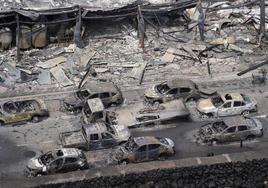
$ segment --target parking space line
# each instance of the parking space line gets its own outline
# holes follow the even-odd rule
[[[37,145],[35,144],[28,144],[24,143],[26,144],[19,144],[15,146],[19,147],[23,147],[26,146]],[[52,140],[47,140],[49,141],[45,141],[37,143],[38,144],[47,144],[55,142]]]
[[[228,162],[232,162],[231,158],[230,158],[229,154],[222,154],[227,160]]]
[[[198,157],[196,157],[197,162],[199,165],[203,163],[202,162],[200,158]]]

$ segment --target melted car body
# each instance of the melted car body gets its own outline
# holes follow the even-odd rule
[[[87,161],[85,156],[83,152],[80,150],[73,148],[64,148],[60,149],[57,149],[35,157],[29,160],[26,167],[26,172],[28,176],[32,176],[43,175],[52,174],[56,173],[72,171],[80,169],[86,169],[87,167]]]
[[[200,100],[197,104],[197,110],[203,115],[218,117],[225,116],[238,115],[242,114],[243,115],[248,115],[250,111],[251,112],[257,111],[257,105],[256,101],[252,98],[244,94],[238,93],[225,93],[227,94],[218,95],[220,94],[211,97],[207,99]]]
[[[204,142],[204,143],[216,141],[217,142],[228,142],[245,140],[254,137],[258,137],[263,135],[263,126],[261,122],[257,119],[256,118],[234,117],[228,117],[230,118],[226,118],[223,120],[218,120],[214,122],[203,125],[198,131],[196,137],[197,141],[200,142]]]
[[[91,82],[86,82],[86,84],[82,86],[79,90],[73,93],[67,97],[63,100],[63,105],[65,109],[66,110],[72,112],[81,112],[82,109],[87,100],[88,99],[99,98],[101,99],[104,106],[107,107],[113,104],[117,105],[122,103],[123,101],[123,97],[121,92],[119,88],[114,84],[110,82],[90,81]]]
[[[138,162],[154,160],[159,159],[173,155],[174,155],[175,152],[174,147],[174,143],[171,139],[167,138],[165,138],[146,136],[148,137],[139,137],[131,138],[128,142],[123,145],[118,147],[116,151],[112,153],[110,157],[111,163],[134,162]]]
[[[170,101],[175,99],[182,98],[186,101],[191,99],[196,100],[200,98],[201,94],[198,88],[198,87],[193,81],[189,80],[177,79],[173,79],[175,80],[166,81],[162,83],[158,84],[155,85],[145,91],[144,97],[145,101],[152,102],[161,102],[159,103]]]
[[[39,99],[33,99],[29,100],[22,100],[10,101],[4,102],[0,104],[0,123],[1,125],[8,124],[14,124],[19,122],[32,120],[33,122],[37,122],[39,121],[41,117],[45,117],[49,116],[49,113],[44,102],[45,101],[43,101]]]

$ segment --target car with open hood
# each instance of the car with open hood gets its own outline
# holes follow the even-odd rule
[[[257,102],[251,97],[247,95],[240,93],[227,93],[223,94],[218,94],[208,98],[209,99],[203,99],[197,102],[197,109],[199,113],[203,116],[214,117],[228,116],[237,115],[241,115],[245,116],[249,115],[250,112],[256,112],[257,110]]]
[[[118,147],[115,152],[111,153],[108,163],[119,163],[140,162],[154,160],[159,159],[163,159],[169,156],[171,156],[175,154],[174,143],[171,139],[167,138],[157,137],[147,136],[145,137],[138,137],[132,138],[127,142],[123,145]]]
[[[230,117],[212,122],[204,125],[200,128],[195,136],[197,142],[205,143],[222,142],[228,142],[245,140],[250,139],[255,137],[259,137],[263,135],[263,126],[260,120],[255,118],[251,118],[245,117],[239,116],[241,117]]]
[[[144,100],[150,102],[158,102],[160,103],[170,101],[175,99],[182,98],[186,101],[191,100],[195,100],[195,101],[201,98],[202,93],[200,92],[198,87],[197,84],[190,80],[180,79],[172,79],[174,80],[165,81],[159,84],[157,84],[146,90],[144,96]]]
[[[76,170],[80,169],[84,169],[88,168],[88,165],[87,160],[84,154],[81,150],[74,148],[60,148],[62,149],[57,149],[35,157],[30,159],[27,164],[26,168],[26,172],[27,176],[31,176],[46,175],[50,174],[67,172]]]
[[[62,101],[64,109],[70,112],[74,112],[79,113],[82,109],[88,98],[89,99],[99,98],[101,99],[104,106],[105,107],[107,107],[111,105],[118,105],[122,103],[123,102],[123,98],[122,94],[120,90],[116,85],[111,82],[92,81],[88,81],[77,91],[73,93],[68,96]]]
[[[49,112],[46,106],[44,101],[40,99],[27,99],[23,100],[22,99],[18,100],[13,100],[7,101],[0,103],[0,126],[3,125],[9,124],[13,125],[18,123],[27,121],[38,122],[44,117],[48,117],[49,116]]]

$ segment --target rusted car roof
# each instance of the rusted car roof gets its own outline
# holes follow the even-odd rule
[[[158,141],[160,140],[155,137],[151,136],[147,136],[145,137],[135,137],[134,140],[136,144],[140,146],[140,145],[151,144],[157,144],[161,143]]]
[[[225,94],[220,95],[224,98],[222,99],[227,99],[224,97],[228,94],[229,94],[232,99],[230,100],[234,100],[243,101],[243,98],[240,93],[223,93]]]
[[[227,117],[223,119],[222,119],[228,127],[232,126],[243,125],[249,125],[249,122],[246,121],[250,118],[245,118],[242,116],[233,116],[231,117]]]
[[[87,135],[93,134],[96,133],[100,133],[105,132],[107,131],[107,127],[106,127],[105,123],[101,122],[97,122],[95,123],[84,125],[83,124],[84,128],[84,129]]]
[[[89,81],[87,82],[83,85],[81,89],[88,89],[91,94],[95,93],[112,92],[117,92],[117,90],[114,84],[110,82],[105,82],[93,81]]]
[[[194,84],[195,85],[193,81],[189,80],[181,79],[176,79],[168,81],[167,82],[168,86],[171,88],[176,88],[185,87],[194,88]]]
[[[92,112],[93,113],[97,112],[101,112],[105,109],[104,108],[103,104],[100,98],[95,98],[93,99],[89,99],[88,98],[87,103],[89,107]]]

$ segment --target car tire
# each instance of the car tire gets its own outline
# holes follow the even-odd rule
[[[216,139],[214,138],[209,141],[209,145],[217,144],[219,141]]]
[[[167,154],[162,153],[162,155],[161,153],[158,157],[158,160],[166,160],[167,158]]]
[[[119,164],[124,165],[128,164],[129,162],[129,160],[127,159],[125,159],[121,161],[120,160]]]
[[[40,117],[36,115],[34,115],[31,120],[31,122],[36,123],[40,121]]]
[[[245,110],[240,114],[245,117],[246,117],[250,114],[249,110]]]
[[[0,128],[2,125],[3,127],[5,123],[2,121],[0,121]]]
[[[246,138],[246,140],[252,140],[256,137],[253,135],[248,135]]]

